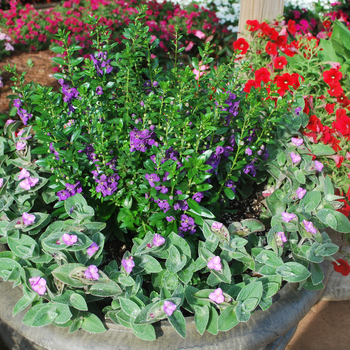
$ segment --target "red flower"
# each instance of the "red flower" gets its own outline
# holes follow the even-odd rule
[[[269,29],[270,29],[269,25],[265,22],[264,22],[260,24],[260,29],[264,35],[268,36],[269,34]]]
[[[251,32],[253,32],[259,30],[260,25],[258,21],[256,20],[249,20],[245,23],[247,24],[247,29]]]
[[[323,25],[325,28],[329,28],[331,26],[331,22],[329,20],[325,20],[323,23]]]
[[[345,109],[339,108],[341,109],[337,109],[336,113],[336,117],[340,117],[339,118],[343,116],[347,117],[345,116],[347,116],[346,111]]]
[[[316,117],[316,115],[311,115],[313,116],[310,116],[309,122],[306,128],[309,130],[315,131],[315,132],[319,133],[323,131],[323,126],[319,118]]]
[[[342,259],[338,259],[337,262],[340,264],[338,265],[334,262],[332,262],[335,271],[340,273],[344,276],[348,276],[350,272],[350,266],[346,261]]]
[[[342,73],[338,70],[334,68],[331,68],[330,70],[323,72],[324,82],[330,85],[336,82],[340,82],[339,81],[342,77]]]
[[[269,28],[268,33],[269,34],[267,34],[270,39],[274,41],[278,39],[279,33],[273,28]]]
[[[325,109],[326,110],[328,114],[332,114],[334,113],[334,109],[335,103],[333,104],[326,104]]]
[[[296,82],[294,77],[289,74],[290,73],[286,73],[281,76],[277,76],[276,83],[277,86],[283,90],[289,90],[289,86],[294,86]]]
[[[280,34],[276,40],[275,42],[278,47],[285,46],[287,43],[287,39],[288,41],[287,35],[282,35]]]
[[[293,35],[295,34],[297,30],[296,31],[295,21],[291,20],[289,20],[288,25],[288,31]]]
[[[344,93],[340,94],[342,95],[337,96],[337,102],[343,106],[343,107],[347,107],[350,103],[349,99],[348,99]]]
[[[330,88],[331,89],[327,90],[330,96],[339,96],[343,94],[343,90],[340,84],[341,83],[335,82],[331,85],[330,84]]]
[[[337,115],[336,119],[336,122],[334,122],[332,123],[332,127],[336,129],[339,132],[345,137],[347,137],[348,140],[350,140],[350,118],[340,110],[339,114],[337,110],[336,115]]]
[[[234,51],[239,50],[241,51],[240,54],[244,54],[248,51],[249,45],[247,41],[243,38],[240,38],[234,42],[233,45]]]
[[[262,80],[263,81],[266,83],[269,83],[267,82],[271,81],[270,75],[270,71],[266,68],[263,67],[256,71],[255,72],[255,78],[258,85],[260,86]]]
[[[347,217],[349,216],[350,212],[350,207],[348,203],[345,199],[341,199],[336,201],[344,203],[343,207],[339,209],[335,210],[341,213]]]
[[[337,155],[333,155],[328,157],[332,159],[335,161],[337,169],[338,168],[340,168],[344,160],[344,157],[342,156]]]
[[[277,69],[283,69],[287,64],[287,59],[283,56],[279,56],[281,57],[276,57],[274,60],[274,67]]]
[[[347,200],[350,201],[350,186],[346,195]]]
[[[270,42],[267,42],[265,49],[266,53],[270,55],[275,56],[278,54],[277,51],[277,45],[269,41]]]
[[[251,79],[247,81],[243,90],[244,92],[248,93],[250,92],[252,87],[256,87],[256,83],[255,80],[253,80]]]

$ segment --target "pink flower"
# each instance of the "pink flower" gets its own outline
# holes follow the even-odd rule
[[[30,178],[25,178],[24,180],[20,182],[19,186],[24,189],[27,190],[29,190],[37,184],[39,180],[38,178],[34,178],[28,177]]]
[[[296,215],[292,213],[283,212],[281,213],[283,220],[283,221],[287,222],[287,223],[294,219],[295,217],[296,219]]]
[[[194,44],[191,40],[185,49],[185,51],[190,51],[194,45]]]
[[[30,173],[24,168],[23,168],[20,173],[18,177],[18,180],[21,180],[30,176]]]
[[[304,189],[300,187],[299,187],[296,192],[299,199],[302,199],[306,193],[307,192],[306,189]]]
[[[26,225],[29,225],[33,224],[35,220],[35,216],[31,214],[25,212],[25,213],[22,214],[23,223]]]
[[[321,172],[324,166],[322,163],[316,160],[315,161],[315,166],[317,171]]]
[[[175,310],[176,309],[176,305],[173,303],[169,301],[165,301],[163,305],[163,309],[165,313],[169,316],[171,316]]]
[[[301,161],[301,156],[298,154],[293,153],[295,152],[291,152],[290,155],[293,163],[297,163]]]
[[[40,277],[41,276],[36,276],[38,277],[33,277],[29,279],[29,282],[33,290],[39,294],[40,295],[41,295],[45,294],[46,290],[46,285],[47,283],[45,279]]]
[[[133,261],[133,257],[129,257],[128,259],[122,259],[122,265],[127,273],[131,273],[134,266],[135,266],[135,262]]]
[[[98,247],[97,243],[93,242],[87,250],[87,254],[90,256],[95,255],[93,254],[99,250],[99,245]]]
[[[317,36],[318,39],[325,39],[327,37],[327,33],[324,31],[322,31],[318,33]]]
[[[285,232],[278,232],[277,235],[278,238],[282,241],[281,246],[283,246],[283,243],[288,241],[287,240],[287,239],[284,233]]]
[[[208,268],[213,270],[218,271],[222,270],[221,260],[219,256],[215,256],[208,261],[207,266]]]
[[[313,223],[306,220],[303,220],[303,225],[304,223],[305,229],[306,231],[312,233],[312,234],[316,234],[317,233],[317,229],[313,226]]]
[[[209,299],[217,303],[218,304],[223,303],[225,299],[224,298],[223,293],[221,288],[219,288],[214,291],[214,292],[209,294]]]
[[[18,141],[20,142],[17,142],[16,146],[16,150],[19,151],[23,150],[26,146],[26,143],[24,142]]]
[[[294,137],[290,140],[297,146],[301,146],[303,143],[303,139],[295,138]]]
[[[153,238],[153,245],[158,247],[165,243],[165,241],[164,237],[163,237],[159,234],[155,234]]]
[[[196,30],[194,34],[196,36],[200,39],[205,39],[206,35],[202,32],[198,30]]]
[[[155,40],[158,38],[154,35],[151,35],[151,39],[150,43],[152,44],[154,41]]]
[[[88,279],[98,280],[99,278],[98,268],[94,265],[90,265],[84,272],[85,277]]]
[[[8,42],[6,42],[5,45],[5,50],[8,51],[14,51],[14,49],[12,45]]]
[[[220,230],[223,226],[223,224],[222,223],[214,222],[211,227],[213,231],[214,230]]]
[[[3,185],[4,179],[2,178],[0,178],[0,189]]]
[[[270,188],[262,192],[263,197],[269,197],[275,190],[275,188],[273,187]]]
[[[156,57],[156,55],[152,54],[151,55],[151,59],[155,59]]]
[[[64,243],[68,246],[70,246],[76,243],[78,238],[76,235],[70,235],[66,233],[65,233],[62,235],[62,239]]]

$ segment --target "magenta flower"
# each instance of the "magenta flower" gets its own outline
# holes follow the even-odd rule
[[[293,153],[295,152],[291,152],[290,155],[293,163],[297,163],[301,161],[301,156],[298,154]]]
[[[20,182],[19,186],[24,189],[27,190],[29,190],[37,184],[39,180],[38,178],[34,178],[28,177],[30,178],[25,178],[24,180]]]
[[[300,187],[299,187],[296,192],[299,199],[302,199],[306,193],[307,192],[306,189],[304,189]]]
[[[169,301],[165,301],[163,305],[163,309],[165,313],[169,316],[171,316],[175,310],[176,309],[176,305],[173,303]]]
[[[205,39],[206,37],[206,35],[201,31],[200,30],[196,30],[194,34],[196,36],[200,39]]]
[[[163,237],[159,234],[155,234],[153,240],[153,245],[158,247],[165,243],[165,238]]]
[[[211,227],[213,231],[214,230],[220,230],[223,226],[223,224],[222,223],[214,222]]]
[[[131,273],[133,268],[135,265],[134,260],[133,262],[133,257],[129,257],[128,259],[122,259],[122,265],[127,273]]]
[[[282,242],[281,245],[283,248],[283,243],[288,241],[287,240],[287,239],[284,233],[285,232],[278,232],[277,235],[278,239]]]
[[[0,189],[3,185],[4,179],[2,178],[0,178]]]
[[[302,145],[303,143],[303,139],[295,138],[293,137],[291,140],[297,147]]]
[[[98,86],[96,89],[96,94],[99,95],[103,94],[103,90],[101,86]]]
[[[248,147],[245,151],[245,155],[246,154],[249,156],[253,155],[252,154],[252,150]]]
[[[91,257],[96,252],[99,250],[99,245],[98,247],[97,243],[93,242],[90,246],[91,247],[87,248],[87,254]]]
[[[45,279],[40,277],[41,276],[36,276],[38,277],[33,277],[29,279],[29,282],[33,290],[39,294],[40,295],[41,295],[45,294],[46,290],[46,285],[47,283]]]
[[[26,144],[27,143],[23,142],[20,141],[16,143],[16,150],[19,151],[23,150],[26,146]]]
[[[98,280],[99,278],[98,268],[94,265],[90,265],[84,272],[85,277],[88,279]]]
[[[33,224],[35,220],[35,216],[31,214],[25,212],[25,213],[22,214],[23,223],[26,225],[29,225]]]
[[[30,173],[24,168],[23,168],[20,173],[18,177],[18,180],[21,180],[26,178],[30,176]]]
[[[68,246],[70,246],[76,243],[78,238],[76,235],[70,235],[66,233],[65,233],[62,235],[62,239],[64,243]]]
[[[292,213],[283,212],[281,213],[283,220],[283,221],[287,222],[287,223],[294,219],[295,217],[296,219],[296,215]]]
[[[218,271],[222,270],[221,260],[219,256],[215,256],[208,261],[207,266],[210,269]]]
[[[214,292],[209,294],[209,299],[217,303],[218,304],[223,303],[225,299],[224,298],[223,293],[221,288],[219,288],[214,291]]]
[[[317,233],[317,229],[313,226],[313,223],[306,220],[303,220],[303,225],[304,223],[305,229],[306,231],[312,233],[312,234],[316,234]]]
[[[175,220],[176,219],[172,216],[168,216],[167,218],[166,216],[166,220],[169,222],[171,222]]]
[[[324,166],[322,163],[316,160],[315,159],[314,165],[315,163],[315,167],[317,171],[321,172]]]

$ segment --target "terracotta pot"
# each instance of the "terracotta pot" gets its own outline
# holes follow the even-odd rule
[[[12,317],[13,308],[22,295],[21,287],[12,288],[12,283],[0,281],[0,335],[10,349],[43,350],[67,350],[67,348],[77,350],[97,349],[110,350],[162,350],[166,349],[173,350],[186,349],[197,350],[201,349],[212,350],[284,350],[292,337],[300,320],[304,317],[321,296],[323,291],[316,291],[298,290],[298,284],[286,284],[276,296],[274,304],[266,311],[257,310],[248,322],[239,324],[228,332],[220,332],[215,336],[205,332],[203,336],[198,333],[195,326],[194,317],[188,317],[186,321],[187,325],[187,335],[186,339],[181,338],[167,321],[162,321],[155,325],[157,337],[155,342],[148,342],[138,339],[131,330],[107,321],[108,332],[100,334],[90,334],[82,330],[69,334],[67,328],[61,328],[51,325],[39,328],[32,328],[25,326],[22,322],[24,314],[28,309]],[[330,265],[327,261],[322,267],[327,277]],[[0,244],[0,251],[4,250],[4,246]]]
[[[343,276],[341,273],[337,272],[332,268],[330,274],[329,279],[322,298],[324,300],[331,301],[335,301],[350,300],[350,274],[347,276]],[[350,264],[350,246],[348,242],[343,238],[344,234],[335,231],[330,228],[328,228],[325,230],[330,237],[333,243],[340,247],[340,251],[333,256],[336,260],[340,258],[349,262]]]

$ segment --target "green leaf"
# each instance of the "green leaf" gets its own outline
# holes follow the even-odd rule
[[[316,285],[321,284],[324,278],[324,274],[319,264],[314,263],[310,263],[311,277],[313,285]]]
[[[64,59],[60,57],[52,57],[52,60],[56,63],[60,65],[66,65],[66,63]]]
[[[198,331],[202,336],[203,334],[206,329],[209,319],[209,307],[205,305],[203,306],[199,306],[195,305],[193,306],[195,313],[195,324]]]
[[[328,219],[330,218],[329,214],[333,215],[335,218],[337,222],[336,228],[332,228],[335,230],[341,233],[349,233],[350,231],[350,222],[342,213],[329,209],[322,209],[318,211],[316,215],[319,220],[326,225],[328,225]]]
[[[84,297],[79,294],[75,293],[73,293],[70,297],[69,299],[71,306],[77,309],[77,310],[86,311],[88,310],[88,307]]]
[[[218,321],[219,317],[218,313],[213,305],[211,305],[209,310],[210,310],[208,323],[207,326],[207,331],[212,334],[215,335],[219,334],[218,333]]]
[[[335,151],[329,146],[322,143],[317,143],[319,144],[311,144],[311,153],[317,156],[324,156],[331,155],[335,154]]]
[[[27,307],[32,303],[36,295],[33,292],[32,294],[31,292],[30,297],[26,295],[23,295],[16,304],[13,311],[13,316],[14,316],[25,309]]]
[[[91,239],[81,232],[79,231],[69,231],[57,232],[57,231],[50,234],[49,236],[42,240],[42,245],[45,250],[49,252],[53,250],[62,250],[75,251],[86,250],[92,243]],[[68,233],[68,234],[77,236],[77,242],[72,245],[67,245],[63,242],[62,237],[64,233]]]
[[[235,306],[228,306],[220,315],[218,321],[218,329],[221,331],[228,331],[239,323],[235,310]]]
[[[187,258],[184,254],[180,254],[179,250],[174,246],[170,246],[169,250],[168,248],[169,253],[169,257],[166,261],[166,268],[171,272],[175,274],[176,273],[181,270],[185,266],[187,262]]]
[[[153,257],[149,255],[145,254],[144,255],[138,256],[134,256],[134,261],[137,267],[143,269],[148,273],[158,273],[163,270],[159,262]]]
[[[59,315],[56,311],[55,313],[55,307],[53,304],[47,303],[45,304],[40,304],[36,305],[29,310],[25,315],[23,319],[23,323],[28,326],[31,327],[40,327],[48,325]]]
[[[288,262],[281,266],[276,269],[276,274],[280,275],[283,279],[291,283],[294,283],[303,281],[307,279],[311,274],[306,267],[298,263],[294,262]]]
[[[186,322],[184,317],[182,313],[177,308],[170,317],[169,315],[168,318],[169,321],[180,336],[184,338],[186,337]]]
[[[83,312],[83,322],[81,326],[82,328],[88,332],[93,333],[102,333],[106,331],[106,329],[103,324],[101,320],[95,315],[89,312]]]
[[[74,264],[65,264],[60,266],[54,270],[52,271],[52,275],[57,279],[63,283],[67,284],[73,287],[79,288],[83,288],[86,284],[81,281],[77,279],[72,278],[69,276],[70,274],[75,268],[79,267],[83,267],[85,266],[81,264],[77,264],[73,263]]]
[[[122,293],[122,291],[118,284],[117,284],[113,281],[108,281],[110,282],[100,283],[94,283],[89,289],[89,293],[95,296],[106,297],[111,297]]]
[[[123,310],[128,316],[132,317],[136,317],[139,313],[141,310],[139,306],[134,302],[128,299],[121,297],[119,297],[120,304]]]

